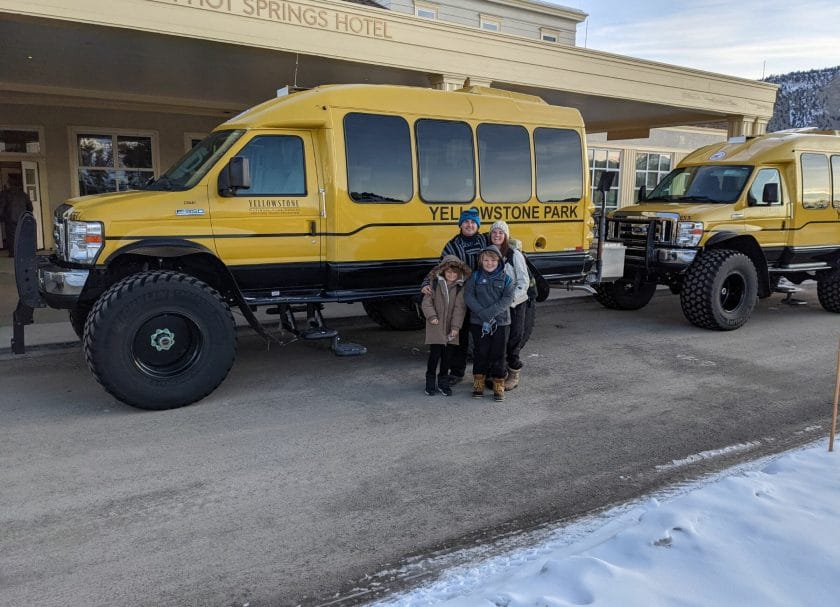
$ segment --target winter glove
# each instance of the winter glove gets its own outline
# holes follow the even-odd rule
[[[482,337],[486,335],[491,335],[495,333],[496,328],[496,324],[497,324],[495,319],[490,319],[492,320],[482,323]]]

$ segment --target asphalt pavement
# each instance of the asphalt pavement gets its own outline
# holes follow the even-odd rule
[[[840,329],[837,316],[821,310],[812,285],[799,294],[807,306],[784,306],[781,294],[760,302],[751,320],[737,332],[698,330],[681,317],[678,298],[660,290],[648,307],[636,312],[606,311],[589,297],[569,297],[540,304],[534,336],[524,352],[523,384],[500,404],[469,397],[469,385],[458,385],[450,398],[422,394],[426,355],[421,332],[391,332],[355,315],[334,321],[345,339],[366,344],[367,356],[337,359],[322,343],[297,342],[272,349],[245,329],[240,334],[237,362],[222,387],[194,406],[166,412],[144,412],[114,401],[91,377],[78,346],[35,350],[24,357],[0,354],[0,488],[0,605],[287,605],[353,604],[435,574],[433,566],[410,581],[398,574],[424,555],[437,554],[589,513],[744,459],[782,450],[827,434]],[[722,457],[693,457],[713,450],[725,450]]]

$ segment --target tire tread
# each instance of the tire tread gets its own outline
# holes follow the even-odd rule
[[[119,387],[106,376],[99,367],[96,355],[98,326],[111,311],[116,301],[142,287],[159,283],[183,283],[204,291],[221,305],[232,326],[236,325],[229,306],[216,289],[196,278],[179,272],[166,270],[153,270],[131,275],[118,281],[103,293],[97,300],[89,313],[83,340],[83,348],[86,361],[96,381],[109,393],[118,399],[139,408],[158,410],[174,408],[187,405],[202,399],[214,391],[227,375],[232,367],[236,356],[235,350],[219,381],[212,385],[208,385],[205,391],[190,401],[173,406],[161,406],[154,403],[138,402],[129,395],[122,392]]]

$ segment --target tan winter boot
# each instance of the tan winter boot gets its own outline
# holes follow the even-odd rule
[[[493,388],[494,400],[498,402],[504,400],[505,385],[505,378],[493,378]]]
[[[514,369],[508,366],[507,372],[507,376],[504,383],[504,387],[507,392],[514,389],[519,385],[521,369]]]
[[[485,374],[476,374],[473,376],[474,382],[472,396],[477,398],[483,396],[485,384]]]

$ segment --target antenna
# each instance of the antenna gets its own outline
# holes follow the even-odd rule
[[[589,16],[587,16],[587,17],[584,23],[585,23],[585,33],[584,44],[584,48],[589,48],[587,47],[588,35],[588,28]]]
[[[293,81],[293,86],[296,90],[298,88],[297,77],[298,73],[299,59],[299,53],[296,53],[295,63],[295,67]]]
[[[765,76],[766,66],[766,60],[764,60],[763,63],[762,71],[762,75],[761,79],[764,80]]]

